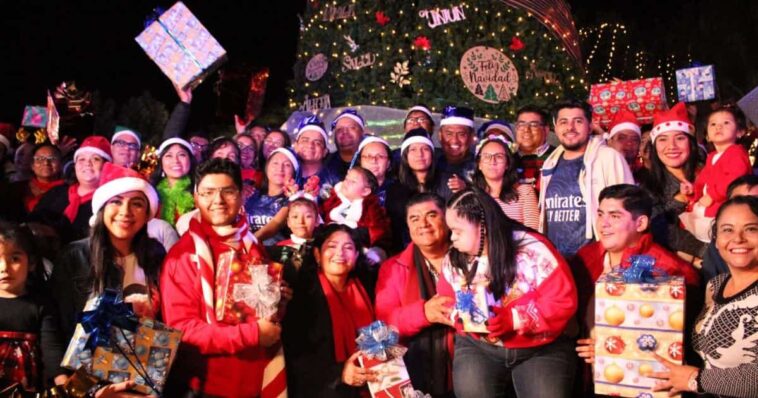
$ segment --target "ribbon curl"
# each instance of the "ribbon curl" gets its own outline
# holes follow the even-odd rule
[[[455,309],[461,312],[468,314],[472,322],[479,324],[483,323],[487,320],[488,316],[476,305],[474,291],[462,291],[456,291],[456,304]]]
[[[617,268],[610,273],[610,279],[627,283],[646,284],[658,284],[664,282],[670,278],[667,272],[655,266],[656,259],[649,255],[633,255],[628,260],[630,265],[626,268],[621,269]]]
[[[408,350],[398,345],[399,337],[398,332],[382,321],[375,321],[367,326],[359,329],[359,335],[356,340],[359,350],[368,357],[383,361],[391,358],[400,357]]]
[[[86,311],[80,314],[78,321],[89,335],[85,347],[93,351],[99,346],[103,347],[107,347],[111,346],[111,339],[112,327],[116,327],[133,332],[135,332],[138,326],[138,321],[130,303],[124,303],[118,291],[106,289],[101,296],[100,301],[96,307],[90,311]]]

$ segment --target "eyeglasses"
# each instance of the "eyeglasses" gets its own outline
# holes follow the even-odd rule
[[[137,151],[140,149],[140,145],[136,143],[129,143],[125,141],[116,139],[111,144],[111,145],[118,148],[124,148],[133,151]]]
[[[363,161],[370,162],[368,161],[375,162],[386,161],[389,157],[385,155],[375,155],[361,154],[361,161]]]
[[[484,162],[497,164],[505,162],[507,156],[503,153],[481,153],[481,158]]]
[[[405,119],[405,122],[408,123],[422,124],[430,121],[430,119],[425,117],[418,117],[412,118],[414,117],[410,117]]]
[[[209,146],[209,144],[203,144],[196,142],[191,142],[192,147],[199,150],[203,151],[207,149]]]
[[[325,144],[323,140],[315,139],[311,139],[303,137],[304,138],[299,139],[298,142],[303,144],[304,145],[312,145],[316,147],[325,147]]]
[[[520,130],[528,128],[531,129],[537,129],[542,127],[544,123],[534,121],[530,122],[526,122],[520,121],[515,123],[515,127]]]
[[[283,140],[276,140],[270,139],[266,139],[265,138],[264,143],[270,146],[281,147],[282,147],[285,145],[285,141]]]
[[[248,146],[242,145],[238,145],[240,152],[254,152],[256,148],[255,149],[255,145],[246,145]]]
[[[205,199],[209,199],[214,198],[216,194],[220,193],[221,197],[226,200],[232,199],[236,197],[239,191],[236,187],[225,187],[223,188],[204,188],[196,192],[201,198]]]
[[[55,156],[34,156],[33,159],[35,163],[51,163],[55,162],[59,160],[59,158]]]

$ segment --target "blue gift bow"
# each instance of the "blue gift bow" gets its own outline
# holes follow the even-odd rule
[[[204,68],[202,65],[186,47],[182,44],[180,40],[176,38],[167,26],[160,20],[160,16],[164,14],[166,10],[161,7],[156,7],[150,15],[145,19],[144,23],[144,27],[146,28],[156,21],[159,24],[169,36],[190,59],[199,69],[203,70]]]
[[[83,328],[89,335],[85,347],[93,351],[98,346],[107,347],[111,345],[111,327],[116,327],[134,332],[137,329],[138,323],[136,315],[133,311],[131,304],[123,302],[118,291],[107,289],[101,296],[100,301],[96,307],[90,311],[84,311],[79,315],[78,320],[81,324]]]
[[[624,269],[615,268],[609,275],[609,280],[616,281],[622,281],[626,283],[651,284],[656,284],[664,282],[670,278],[667,272],[662,269],[655,267],[655,258],[649,255],[633,255],[627,260],[631,265]]]
[[[460,311],[469,314],[472,322],[477,323],[483,323],[487,318],[487,314],[483,313],[480,308],[476,305],[474,298],[474,293],[471,291],[456,291],[456,304],[455,308]]]
[[[359,335],[355,340],[360,351],[370,357],[375,358],[385,359],[392,356],[390,351],[398,345],[399,337],[399,333],[382,321],[378,320],[366,326],[359,329]]]

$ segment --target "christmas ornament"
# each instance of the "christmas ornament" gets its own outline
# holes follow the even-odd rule
[[[349,35],[342,36],[346,41],[350,49],[350,51],[354,53],[360,47],[355,42]]]
[[[453,6],[449,8],[441,9],[440,8],[423,10],[419,11],[419,16],[427,20],[427,24],[430,28],[434,28],[451,23],[461,21],[466,19],[463,9],[463,4],[458,6]]]
[[[377,56],[373,53],[366,53],[356,57],[352,57],[346,54],[343,58],[342,65],[342,71],[353,70],[358,70],[363,68],[372,66],[375,62]]]
[[[525,45],[522,40],[521,41],[518,37],[514,37],[511,39],[511,43],[509,46],[510,50],[515,51],[513,52],[518,52],[524,49]]]
[[[329,22],[338,20],[351,18],[355,18],[355,4],[351,4],[347,5],[341,6],[332,5],[328,5],[324,8],[323,12],[322,21]]]
[[[92,96],[90,92],[79,91],[74,81],[69,82],[63,82],[54,90],[53,97],[56,102],[63,105],[66,109],[65,113],[74,114],[80,114],[87,111],[91,104]]]
[[[322,53],[318,53],[312,57],[306,65],[305,74],[306,79],[310,81],[316,81],[322,78],[328,68],[328,60],[326,56]]]
[[[625,350],[625,344],[622,338],[618,336],[609,336],[604,342],[604,348],[608,353],[616,355],[620,354]]]
[[[675,361],[681,361],[683,358],[683,352],[682,343],[680,342],[674,342],[668,346],[668,354],[671,359]]]
[[[653,335],[649,334],[642,334],[636,341],[639,349],[643,351],[655,351],[657,346],[657,340]]]
[[[410,79],[406,77],[410,74],[408,65],[408,61],[401,62],[396,63],[393,70],[390,74],[391,79],[389,80],[393,83],[398,85],[402,87],[406,85],[410,85]]]
[[[460,75],[467,89],[476,97],[486,102],[496,104],[500,102],[506,102],[516,95],[518,88],[519,76],[513,63],[505,54],[494,48],[483,46],[477,46],[471,48],[463,54],[460,63]],[[481,92],[482,87],[485,91]]]
[[[298,110],[316,114],[318,111],[331,108],[330,96],[328,94],[318,97],[310,98],[306,95],[303,103]]]
[[[417,36],[413,43],[414,47],[427,51],[431,50],[431,43],[429,39],[425,36]]]
[[[382,27],[383,27],[390,22],[390,18],[385,15],[382,11],[378,11],[375,13],[375,17],[378,24]]]

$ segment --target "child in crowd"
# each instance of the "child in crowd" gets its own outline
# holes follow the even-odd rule
[[[367,245],[368,249],[366,255],[371,262],[378,263],[386,259],[385,249],[389,247],[390,241],[390,222],[375,193],[378,186],[376,178],[370,171],[359,166],[355,166],[348,171],[344,180],[336,185],[330,197],[323,203],[322,208],[326,223],[332,222],[345,225],[354,228],[365,228],[368,233]]]
[[[703,242],[711,242],[710,231],[713,219],[720,206],[727,200],[727,188],[732,181],[741,176],[752,173],[752,168],[747,151],[742,146],[737,144],[737,140],[744,134],[746,127],[745,116],[737,107],[725,106],[712,111],[708,117],[707,130],[707,137],[716,150],[708,154],[704,167],[698,174],[694,184],[682,183],[681,194],[688,196],[693,211],[683,213],[680,217],[686,229]]]
[[[59,367],[65,348],[61,341],[55,305],[43,294],[42,279],[38,274],[42,263],[36,256],[31,235],[26,229],[13,224],[0,222],[0,391],[17,383],[19,391],[32,392],[41,392],[44,388],[57,384],[64,384],[67,378],[63,369]]]
[[[290,238],[280,241],[276,245],[267,248],[271,258],[283,264],[283,277],[291,286],[295,286],[300,269],[305,265],[315,265],[312,252],[312,243],[315,229],[322,222],[314,195],[303,191],[299,191],[290,197],[289,209],[287,219],[287,226],[290,231]],[[318,185],[314,193],[318,194]]]

